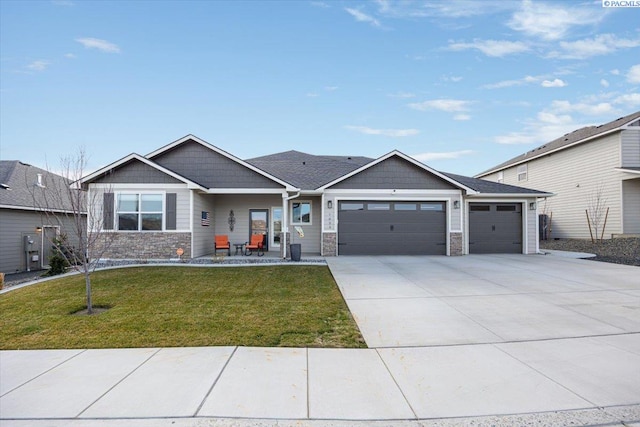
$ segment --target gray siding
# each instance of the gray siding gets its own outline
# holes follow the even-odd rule
[[[445,189],[458,189],[454,185],[404,160],[395,156],[387,159],[345,180],[338,183],[331,187],[333,189],[436,189],[440,190]]]
[[[119,183],[136,184],[163,183],[170,184],[181,183],[183,182],[154,168],[137,160],[133,160],[94,181],[96,183],[114,184]]]
[[[640,234],[640,178],[622,181],[624,215],[623,220],[623,232],[626,234]]]
[[[640,129],[628,129],[621,132],[621,167],[640,167]]]
[[[215,209],[214,196],[193,192],[193,216],[192,220],[193,236],[192,240],[193,250],[193,257],[198,257],[213,253],[214,243],[214,238],[217,223],[215,216]],[[203,226],[201,220],[201,214],[203,210],[209,212],[210,226]]]
[[[43,257],[43,239],[42,232],[36,232],[36,228],[45,225],[61,225],[61,233],[67,234],[70,244],[77,247],[77,239],[74,231],[73,221],[63,215],[50,217],[40,212],[9,209],[0,209],[0,272],[7,273],[13,273],[19,271],[25,271],[27,267],[26,255],[23,249],[23,237],[29,235],[34,243],[31,247],[32,255],[38,255],[39,261],[29,263],[29,269],[41,269],[41,262],[48,263]],[[45,241],[45,245],[50,244]]]
[[[172,149],[153,158],[156,163],[183,176],[192,181],[209,188],[282,188],[283,186],[210,149],[209,149],[194,141],[188,141]]]

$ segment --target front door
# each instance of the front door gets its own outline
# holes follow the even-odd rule
[[[263,243],[265,251],[268,250],[269,238],[269,209],[250,209],[250,223],[249,227],[250,235],[259,234],[263,235]]]

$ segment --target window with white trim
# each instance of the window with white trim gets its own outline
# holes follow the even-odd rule
[[[518,181],[527,181],[528,177],[528,169],[527,164],[524,164],[517,167],[517,175]]]
[[[498,171],[497,182],[499,183],[503,183],[504,181],[504,171],[500,171],[499,173]]]
[[[296,202],[292,202],[291,208],[292,210],[291,223],[298,225],[307,225],[311,224],[312,220],[311,213],[311,201],[298,201]]]
[[[159,193],[118,193],[116,213],[117,217],[117,229],[121,231],[160,231],[163,229],[164,199],[163,194]]]

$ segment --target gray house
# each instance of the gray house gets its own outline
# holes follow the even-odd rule
[[[103,257],[113,259],[165,259],[178,257],[193,258],[213,254],[215,235],[227,235],[231,243],[244,244],[252,234],[261,234],[267,251],[274,256],[287,257],[289,243],[301,243],[303,253],[330,256],[380,254],[449,255],[496,252],[532,254],[538,252],[537,227],[537,208],[539,200],[552,195],[545,192],[439,172],[400,152],[394,151],[375,159],[355,156],[320,156],[291,151],[246,160],[242,160],[192,135],[188,135],[146,155],[131,154],[81,179],[81,184],[90,194],[88,198],[102,200],[89,222],[91,232],[111,233],[111,244]]]
[[[59,190],[68,186],[69,182],[60,176],[19,161],[0,161],[0,272],[9,273],[46,268],[51,251],[51,240],[74,229],[71,221],[65,216],[73,214],[73,210],[68,200],[63,200],[58,196],[66,192]]]
[[[552,192],[556,195],[541,205],[540,211],[552,217],[552,237],[563,238],[591,238],[585,211],[599,198],[608,212],[604,208],[599,231],[606,239],[618,235],[640,235],[640,112],[636,112],[601,125],[581,128],[480,173],[476,177],[495,182],[523,186]],[[606,215],[606,228],[602,229]]]

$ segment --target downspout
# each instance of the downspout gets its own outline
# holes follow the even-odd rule
[[[283,237],[281,243],[283,246],[283,259],[287,259],[287,233],[289,232],[288,215],[288,202],[291,200],[299,197],[301,193],[299,190],[295,195],[291,196],[286,196],[283,192],[283,216],[284,230]]]

